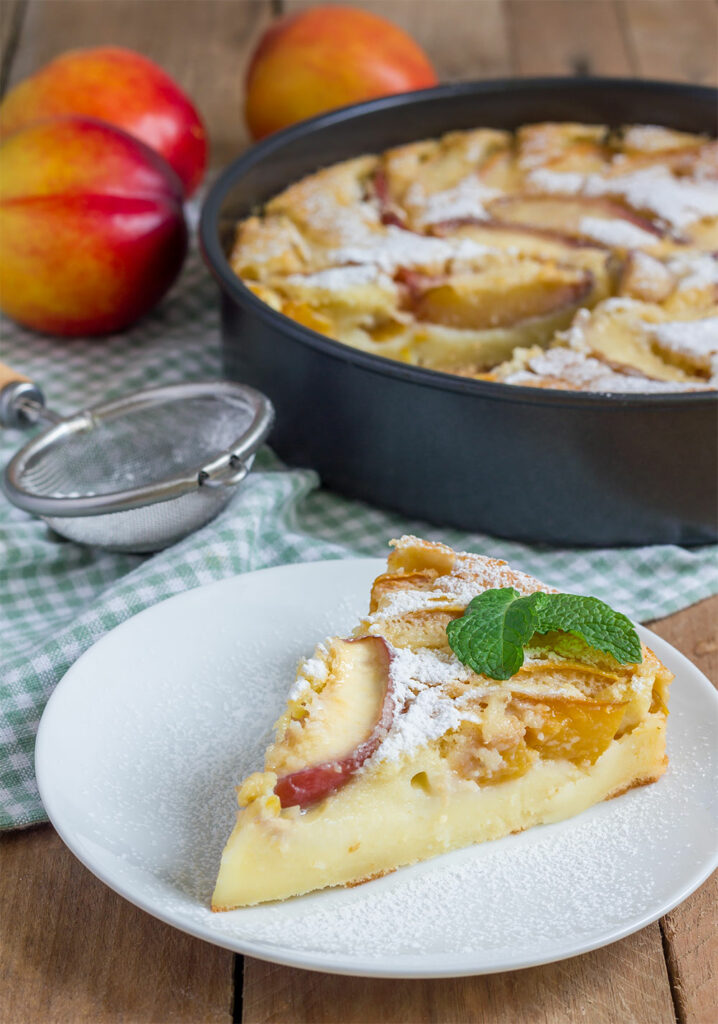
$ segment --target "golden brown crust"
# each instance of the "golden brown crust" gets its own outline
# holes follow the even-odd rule
[[[646,775],[634,780],[626,786],[621,787],[610,793],[603,799],[607,800],[614,799],[633,789],[648,785],[657,781],[666,771],[669,763],[668,758],[665,754],[661,765],[654,773]]]

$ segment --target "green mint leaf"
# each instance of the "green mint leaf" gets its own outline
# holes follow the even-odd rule
[[[620,663],[639,663],[642,659],[640,641],[634,627],[628,618],[597,598],[566,594],[547,594],[549,600],[542,603],[538,612],[538,625],[535,631],[542,634],[557,630],[579,637],[594,649],[611,655]]]
[[[447,633],[449,644],[459,660],[477,673],[499,680],[508,679],[520,669],[523,663],[523,649],[535,634],[557,633],[570,635],[594,649],[612,655],[619,663],[636,663],[641,661],[641,645],[635,630],[629,619],[597,598],[537,592],[522,597],[514,588],[498,588],[483,592],[471,601],[462,617],[449,623]]]
[[[518,671],[523,662],[523,648],[535,631],[537,619],[530,603],[511,587],[487,590],[473,599],[462,617],[451,622],[447,627],[449,643],[459,659],[475,671],[495,679],[508,679]]]

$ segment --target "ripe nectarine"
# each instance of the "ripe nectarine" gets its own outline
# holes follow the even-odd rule
[[[196,189],[203,177],[207,160],[207,144],[205,130],[197,110],[179,86],[155,63],[136,52],[118,47],[99,47],[68,52],[58,57],[10,90],[0,105],[0,138],[39,120],[61,115],[78,115],[98,118],[120,127],[160,153],[177,172],[188,196]]]
[[[262,38],[249,65],[246,83],[246,119],[252,135],[257,138],[327,110],[372,98],[432,86],[438,81],[428,57],[404,31],[378,15],[349,7],[323,5],[275,21]]]
[[[116,331],[132,323],[151,308],[172,284],[182,265],[188,240],[182,209],[182,188],[178,177],[159,155],[126,133],[103,122],[88,118],[64,117],[41,122],[10,135],[0,147],[3,174],[0,183],[0,305],[7,314],[28,327],[58,335],[92,335]]]

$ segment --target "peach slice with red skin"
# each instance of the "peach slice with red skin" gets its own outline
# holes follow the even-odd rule
[[[372,186],[379,206],[381,223],[385,225],[391,225],[401,228],[406,228],[405,216],[398,206],[394,203],[391,197],[387,176],[383,169],[378,169],[373,176]]]
[[[369,733],[344,755],[299,769],[280,778],[273,789],[283,808],[297,806],[303,809],[323,799],[346,784],[354,774],[376,750],[388,733],[394,716],[393,686],[390,673],[391,655],[389,646],[384,639],[378,636],[369,636],[347,641],[347,645],[362,645],[364,657],[363,670],[369,674],[370,682],[378,695],[376,719]]]
[[[590,271],[578,268],[524,261],[508,275],[504,267],[491,268],[480,273],[455,275],[444,282],[429,287],[413,301],[413,307],[417,319],[452,327],[479,330],[510,326],[575,306],[586,298],[593,288],[594,278]]]
[[[585,240],[557,229],[466,217],[437,222],[431,225],[431,234],[440,237],[465,237],[492,248],[509,249],[516,249],[524,254],[559,259],[563,256],[570,261],[574,256],[577,249],[607,250],[607,246],[594,240]]]
[[[581,238],[585,235],[580,223],[587,218],[606,220],[623,220],[649,234],[654,235],[658,244],[664,233],[650,220],[621,203],[604,197],[556,195],[516,195],[501,197],[491,202],[488,206],[492,219],[505,223],[546,229]]]

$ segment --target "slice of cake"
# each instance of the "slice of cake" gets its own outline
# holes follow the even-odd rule
[[[632,787],[655,781],[665,771],[665,731],[670,673],[638,639],[629,621],[595,599],[561,595],[503,562],[403,536],[389,556],[388,570],[373,583],[369,613],[349,638],[323,642],[300,669],[261,772],[250,775],[239,788],[240,813],[224,851],[211,906],[218,911],[284,898],[331,886],[355,884],[446,851],[568,817]],[[613,627],[614,640],[603,639]]]

